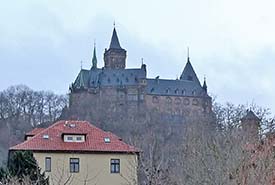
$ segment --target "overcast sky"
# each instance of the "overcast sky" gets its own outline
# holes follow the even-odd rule
[[[49,90],[59,93],[68,93],[68,87],[74,80],[80,69],[80,63],[82,59],[84,68],[90,68],[94,39],[96,39],[97,51],[99,66],[103,65],[103,51],[109,44],[114,20],[122,47],[127,50],[127,67],[140,67],[142,57],[147,65],[148,77],[154,77],[158,75],[162,78],[175,79],[180,75],[186,62],[186,48],[190,47],[191,62],[201,82],[206,75],[209,92],[216,97],[219,102],[229,102],[245,104],[253,102],[261,106],[271,108],[274,114],[275,110],[275,0],[150,0],[138,0],[134,1],[126,0],[107,1],[99,0],[76,1],[70,0],[13,0],[1,2],[0,13],[0,91],[15,84],[25,84],[36,90]]]

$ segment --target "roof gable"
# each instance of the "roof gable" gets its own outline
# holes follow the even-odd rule
[[[196,74],[193,68],[189,59],[188,57],[188,60],[184,69],[180,77],[180,80],[183,80],[192,81],[198,84],[200,84],[200,83]]]

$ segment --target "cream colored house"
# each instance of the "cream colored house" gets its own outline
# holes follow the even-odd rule
[[[106,132],[96,127],[85,121],[59,121],[45,129],[36,129],[26,134],[26,141],[11,148],[10,151],[27,150],[33,151],[34,156],[42,170],[49,176],[50,184],[55,185],[65,184],[76,185],[137,185],[138,149],[125,143],[118,137],[110,132]]]

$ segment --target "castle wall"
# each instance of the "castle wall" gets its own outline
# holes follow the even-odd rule
[[[90,89],[86,91],[75,92],[70,94],[70,111],[83,119],[88,115],[94,120],[99,120],[106,119],[110,120],[117,119],[123,119],[123,117],[129,117],[134,116],[138,113],[142,114],[145,110],[144,87],[140,86],[131,86],[127,87],[107,87],[95,89]]]
[[[199,114],[206,113],[210,113],[211,109],[211,98],[205,97],[198,97],[178,96],[166,96],[146,95],[145,98],[146,105],[148,109],[157,112],[161,112],[174,115],[182,116],[184,117],[195,116]]]
[[[106,87],[77,92],[70,94],[70,110],[80,118],[102,122],[102,120],[122,120],[126,118],[132,118],[134,119],[138,117],[146,118],[146,116],[152,113],[156,113],[185,118],[185,119],[197,117],[200,115],[211,113],[211,98],[207,96],[205,97],[174,96],[166,96],[145,94],[145,85],[140,85],[138,86],[116,87]]]

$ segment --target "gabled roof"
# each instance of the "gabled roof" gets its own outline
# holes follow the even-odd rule
[[[74,120],[66,121],[62,120],[55,123],[51,126],[43,130],[30,139],[10,148],[10,150],[28,150],[42,152],[93,152],[116,153],[138,153],[139,151],[138,149],[125,143],[117,136],[109,132],[106,132],[92,125],[86,121],[72,121]],[[65,134],[82,134],[86,136],[85,142],[79,142],[81,143],[73,142],[64,142],[62,136]],[[110,138],[110,143],[106,143],[103,138]],[[67,126],[73,124],[75,127]],[[47,135],[47,138],[43,137]]]
[[[74,90],[77,90],[83,88],[85,89],[93,87],[97,87],[102,86],[100,87],[127,85],[131,86],[132,85],[138,85],[139,81],[139,79],[145,79],[146,77],[146,70],[145,68],[123,69],[106,69],[95,68],[91,70],[86,70],[82,69],[79,73],[73,85]]]
[[[122,49],[120,45],[116,30],[114,27],[113,32],[110,45],[109,49]]]
[[[253,120],[260,121],[260,118],[255,115],[255,113],[251,110],[247,110],[247,114],[242,118],[243,121],[248,120]]]
[[[189,57],[188,58],[188,59],[185,67],[180,77],[180,80],[183,80],[192,81],[198,84],[200,84],[200,83],[196,74],[191,64]]]

